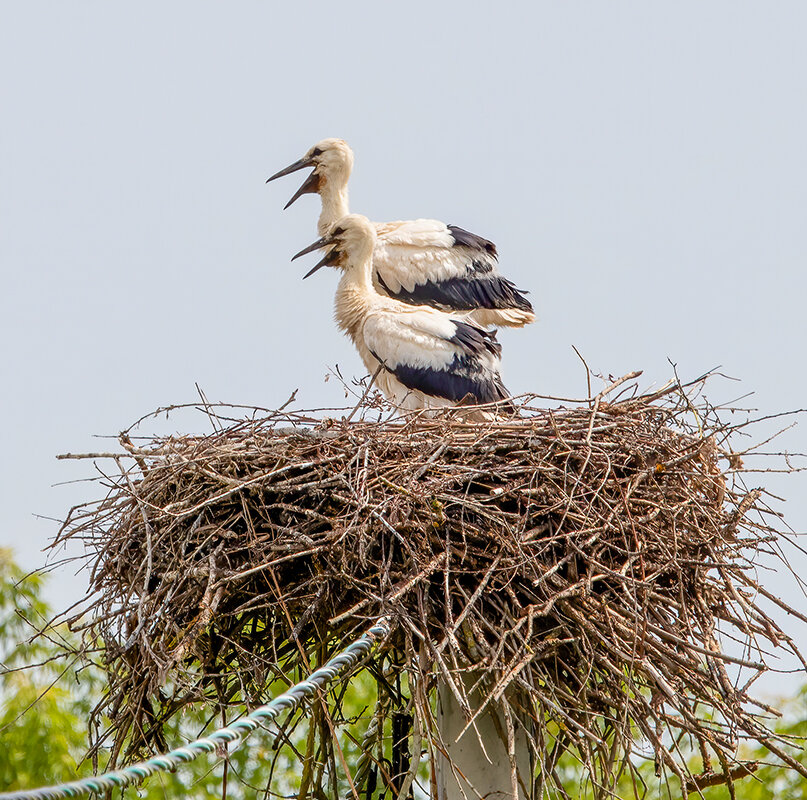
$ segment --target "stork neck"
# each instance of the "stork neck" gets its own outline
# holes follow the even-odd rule
[[[336,222],[349,213],[348,192],[347,185],[335,185],[333,181],[325,181],[320,191],[322,208],[318,223],[318,231],[320,235],[325,235]]]
[[[361,343],[360,330],[369,308],[367,292],[353,280],[351,274],[345,273],[340,281],[335,297],[335,316],[338,326],[347,333],[357,346]]]
[[[339,283],[335,299],[335,314],[338,326],[348,334],[357,346],[361,345],[359,331],[367,314],[374,306],[378,296],[373,287],[370,271],[370,262],[369,257],[363,267],[359,264],[348,266]]]
[[[347,284],[354,287],[367,295],[368,301],[372,300],[376,294],[372,281],[372,253],[368,253],[367,256],[348,266],[344,279]]]

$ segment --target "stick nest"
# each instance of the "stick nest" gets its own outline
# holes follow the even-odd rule
[[[73,511],[60,536],[86,542],[96,595],[73,626],[83,629],[88,646],[101,642],[110,688],[94,713],[105,717],[115,741],[113,759],[130,760],[163,745],[164,724],[191,703],[209,702],[212,709],[262,703],[272,680],[287,680],[331,655],[380,615],[390,615],[394,631],[370,667],[388,695],[393,673],[409,678],[397,700],[414,718],[414,738],[431,756],[440,745],[434,717],[435,686],[448,687],[469,718],[482,708],[503,710],[516,722],[503,737],[526,736],[536,759],[535,774],[517,776],[525,787],[561,785],[561,754],[574,751],[596,786],[607,786],[637,768],[636,752],[655,763],[656,774],[679,776],[682,792],[744,774],[755,767],[738,762],[738,742],[750,738],[799,768],[761,716],[772,710],[747,694],[751,681],[766,669],[763,648],[798,651],[791,639],[758,603],[763,596],[789,610],[756,581],[753,561],[776,542],[780,525],[761,490],[746,488],[736,429],[723,424],[696,384],[639,396],[635,390],[609,402],[604,395],[566,409],[523,408],[521,419],[473,424],[450,415],[386,419],[379,399],[365,401],[359,421],[317,419],[306,413],[280,412],[222,424],[228,409],[207,407],[218,429],[211,435],[134,439],[123,433],[104,499]]]

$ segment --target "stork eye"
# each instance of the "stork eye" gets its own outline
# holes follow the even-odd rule
[[[312,150],[311,155],[311,157],[315,157],[319,156],[323,153],[322,152],[321,148],[317,147],[316,147]]]
[[[344,233],[344,230],[341,226],[336,228],[333,231],[333,235],[340,235]]]

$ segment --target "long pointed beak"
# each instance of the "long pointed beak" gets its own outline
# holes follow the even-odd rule
[[[332,241],[330,234],[322,237],[293,256],[291,262],[302,256],[329,245]]]
[[[322,267],[328,265],[333,261],[334,255],[334,250],[331,250],[316,264],[303,276],[303,280],[309,277],[319,270]]]
[[[313,158],[309,157],[303,157],[285,168],[276,173],[267,179],[266,183],[270,182],[276,179],[308,167],[313,166]]]
[[[303,277],[304,280],[317,272],[321,267],[333,264],[339,255],[336,247],[332,247],[318,263],[313,266]],[[293,261],[302,256],[332,244],[333,240],[333,236],[327,235],[316,241],[293,256],[291,260]]]
[[[288,209],[296,200],[303,195],[309,193],[315,193],[319,191],[320,177],[316,172],[312,172],[311,174],[287,203],[284,207],[284,210]]]

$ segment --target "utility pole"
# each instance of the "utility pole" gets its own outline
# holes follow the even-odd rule
[[[438,754],[436,770],[438,800],[530,800],[523,787],[530,791],[532,775],[528,741],[522,728],[515,727],[515,760],[521,781],[514,796],[511,763],[508,753],[505,719],[495,708],[496,703],[491,703],[457,741],[468,722],[453,693],[446,684],[441,684],[438,696],[437,725],[448,756]],[[476,693],[472,697],[474,704],[481,704],[482,699]]]

